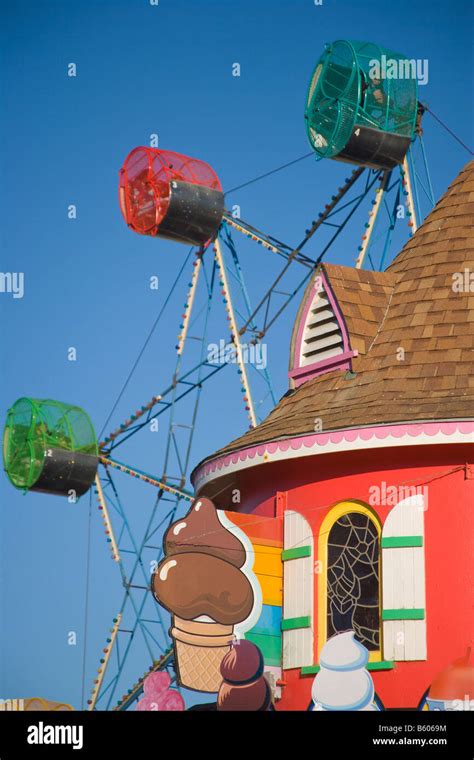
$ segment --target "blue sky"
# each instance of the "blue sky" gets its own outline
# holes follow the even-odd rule
[[[2,415],[20,395],[55,398],[85,407],[99,432],[186,255],[186,246],[135,235],[125,227],[117,203],[117,173],[128,151],[158,133],[160,146],[204,159],[216,169],[226,190],[309,152],[302,118],[308,79],[325,42],[341,38],[370,40],[429,62],[429,81],[419,95],[467,143],[472,135],[472,11],[470,2],[392,2],[326,0],[318,7],[310,0],[162,0],[154,7],[146,0],[23,0],[2,8],[1,55],[2,143],[1,226],[2,271],[25,272],[25,294],[21,300],[0,293],[3,352],[1,394]],[[85,588],[89,498],[72,505],[61,498],[16,492],[3,477],[1,483],[1,566],[0,697],[43,696],[81,706]],[[311,158],[227,197],[228,204],[240,204],[242,218],[294,246],[349,171],[345,165]],[[183,278],[176,290],[111,421],[111,428],[169,384],[176,359],[174,349],[188,278]],[[90,589],[87,634],[86,687],[90,686],[108,628],[122,598],[119,573],[109,554],[95,508],[91,520]],[[235,369],[227,367],[204,389],[191,461],[192,465],[246,429]],[[439,197],[466,161],[468,154],[428,114],[425,118],[425,139],[435,196]],[[286,391],[289,336],[297,305],[296,300],[268,335],[268,364],[278,398]],[[273,255],[235,237],[254,304],[282,265]],[[117,452],[117,457],[160,475],[167,430],[164,417],[158,433],[144,432]],[[140,534],[156,494],[124,476],[116,480],[134,531]],[[357,215],[329,252],[327,260],[353,266],[366,214]],[[211,340],[228,339],[223,306],[217,298],[210,324]],[[148,661],[138,646],[125,676],[134,681]],[[328,238],[324,231],[308,245],[307,253],[316,256]],[[394,254],[407,235],[403,221],[395,239]],[[189,423],[190,405],[182,404],[178,422]],[[159,291],[149,289],[149,277],[159,276]],[[77,219],[68,219],[68,205],[77,205]],[[68,646],[68,632],[77,632],[77,646]],[[77,349],[77,362],[67,361],[67,349]],[[241,77],[231,76],[234,62],[241,63]],[[67,65],[77,65],[77,77],[67,77]]]

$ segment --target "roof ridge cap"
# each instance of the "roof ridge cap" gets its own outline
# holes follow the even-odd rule
[[[382,331],[392,302],[398,280],[392,286],[390,295],[383,317],[378,326],[377,331],[370,345],[367,350],[366,355],[370,355],[369,354],[376,341],[378,337]]]

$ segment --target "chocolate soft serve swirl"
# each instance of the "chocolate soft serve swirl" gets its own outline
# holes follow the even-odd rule
[[[156,600],[173,614],[185,620],[194,620],[203,616],[223,625],[234,625],[246,619],[251,613],[254,602],[253,590],[248,577],[239,569],[244,565],[246,557],[245,548],[239,539],[220,522],[214,504],[209,499],[203,498],[194,501],[187,516],[171,525],[165,536],[164,545],[166,557],[158,566],[152,578],[152,589]]]

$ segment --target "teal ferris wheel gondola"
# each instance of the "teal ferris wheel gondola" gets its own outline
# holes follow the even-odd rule
[[[313,72],[307,96],[305,115],[308,138],[318,156],[378,169],[390,169],[403,161],[414,135],[418,105],[416,72],[414,62],[400,54],[371,43],[340,40],[327,45]]]

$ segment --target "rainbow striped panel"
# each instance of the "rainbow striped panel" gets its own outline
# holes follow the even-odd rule
[[[226,516],[247,535],[252,544],[254,552],[253,570],[261,586],[263,606],[261,615],[254,628],[246,633],[244,637],[257,645],[263,654],[266,665],[281,666],[282,658],[282,636],[281,632],[283,575],[282,552],[282,520],[275,518],[263,518],[258,516],[225,511]]]

